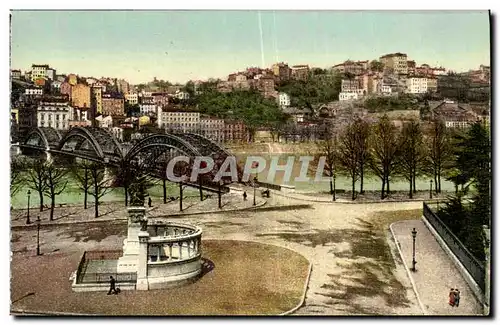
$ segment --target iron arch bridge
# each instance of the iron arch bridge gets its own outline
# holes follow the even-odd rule
[[[113,135],[102,128],[86,127],[75,127],[63,134],[53,128],[47,127],[39,127],[31,130],[22,142],[18,144],[22,153],[30,155],[44,153],[49,156],[53,154],[83,159],[101,163],[119,168],[130,167],[146,170],[153,176],[161,178],[165,177],[166,167],[171,159],[180,155],[189,157],[190,163],[180,166],[174,170],[175,174],[179,173],[189,175],[195,158],[199,156],[210,156],[214,161],[214,167],[210,173],[200,175],[197,186],[213,188],[219,185],[213,182],[213,178],[227,157],[231,155],[228,151],[215,142],[201,135],[192,133],[180,134],[150,134],[129,148],[119,142]],[[223,184],[231,183],[231,178],[223,177]],[[238,167],[238,181],[242,176],[242,170]]]

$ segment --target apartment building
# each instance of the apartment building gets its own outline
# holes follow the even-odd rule
[[[411,76],[415,75],[416,71],[416,62],[413,60],[409,60],[408,62],[407,60],[408,74],[408,75],[412,75]]]
[[[21,79],[22,74],[21,71],[21,70],[12,69],[14,70],[11,70],[11,78],[14,79]]]
[[[62,82],[60,86],[60,94],[64,95],[68,95],[71,99],[71,92],[72,86],[67,82]]]
[[[331,69],[336,72],[346,74],[344,73],[349,73],[357,76],[361,74],[368,69],[368,61],[360,61],[356,62],[349,60],[346,61],[340,64],[334,65]]]
[[[291,103],[291,99],[289,95],[287,93],[281,92],[278,95],[278,102],[280,107],[289,107]]]
[[[163,128],[168,131],[177,132],[192,132],[199,129],[200,125],[200,113],[198,112],[184,110],[173,108],[163,108],[159,107],[157,110],[157,124],[159,128]]]
[[[128,93],[130,94],[125,94],[125,100],[131,105],[135,105],[139,103],[139,97],[137,93]]]
[[[411,77],[406,80],[407,84],[407,92],[413,94],[415,94],[426,93],[428,89],[427,80],[427,78],[423,77]]]
[[[53,68],[48,68],[46,69],[46,73],[45,77],[50,80],[52,81],[56,80],[57,75],[56,74],[56,70]]]
[[[71,87],[71,102],[72,106],[77,107],[91,107],[91,89],[87,85],[81,84],[77,84]]]
[[[46,78],[46,73],[48,68],[49,70],[49,65],[43,64],[32,64],[31,75],[31,81],[35,82],[34,81],[41,78]]]
[[[239,142],[247,142],[248,140],[248,135],[246,127],[244,123],[240,121],[232,120],[225,120],[224,123],[224,141]]]
[[[39,96],[43,95],[43,88],[39,88],[31,87],[25,89],[25,95],[32,96]]]
[[[124,116],[125,114],[124,102],[124,98],[119,95],[103,94],[102,97],[102,113],[103,115],[114,116]]]
[[[427,90],[433,92],[437,92],[438,82],[436,77],[427,77]]]
[[[118,91],[119,92],[123,94],[128,94],[130,91],[130,87],[129,83],[125,80],[124,79],[120,79],[116,81],[116,83]]]
[[[208,116],[204,116],[200,118],[200,133],[206,137],[214,141],[219,142],[224,142],[224,120],[217,118]]]
[[[77,84],[78,80],[78,78],[76,74],[70,74],[67,76],[67,80],[68,82],[71,86],[75,86]]]
[[[308,65],[293,65],[291,69],[291,78],[297,80],[307,81],[308,77],[309,79],[309,74],[310,70]]]
[[[93,84],[91,88],[92,95],[91,100],[91,105],[92,109],[95,114],[93,115],[102,114],[103,112],[103,106],[102,97],[104,92],[103,87],[97,84]]]
[[[291,71],[290,67],[286,64],[283,62],[279,63],[277,63],[272,65],[272,70],[275,77],[280,81],[286,81],[290,79]]]
[[[360,87],[360,82],[356,79],[342,79],[341,84],[341,92],[357,92]]]
[[[398,52],[399,53],[394,53],[385,55],[380,57],[380,62],[384,64],[384,71],[395,74],[400,74],[404,75],[408,74],[408,59],[406,54]]]
[[[339,95],[339,101],[357,100],[360,97],[358,92],[340,92]]]
[[[70,106],[68,102],[60,101],[41,101],[37,108],[37,127],[52,127],[58,130],[65,130],[69,129],[69,122],[73,115],[73,107]]]

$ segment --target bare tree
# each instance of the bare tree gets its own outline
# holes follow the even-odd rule
[[[66,176],[68,173],[68,169],[62,166],[58,166],[53,162],[47,162],[45,170],[45,184],[46,184],[44,193],[48,195],[51,201],[50,210],[50,221],[54,220],[53,219],[55,204],[55,200],[56,196],[61,194],[66,188],[68,182],[67,181]]]
[[[371,134],[369,165],[371,170],[382,180],[381,199],[385,199],[385,187],[387,183],[387,194],[390,194],[390,177],[394,172],[397,165],[397,157],[399,153],[398,142],[397,129],[389,119],[385,113],[374,126]]]
[[[83,160],[83,161],[76,164],[74,166],[71,170],[73,177],[76,181],[80,190],[84,191],[84,209],[87,209],[88,195],[90,188],[92,184],[91,179],[90,170],[92,163],[87,160]]]
[[[40,207],[40,211],[43,211],[43,205],[44,193],[46,189],[46,174],[47,162],[42,158],[35,159],[31,159],[26,163],[27,169],[27,181],[29,188],[33,190],[38,192],[39,196]]]
[[[94,199],[95,211],[95,218],[99,217],[99,200],[107,193],[111,190],[109,184],[111,179],[106,173],[106,166],[101,163],[91,163],[89,168],[90,174],[91,187],[89,192]]]
[[[359,160],[358,137],[355,123],[351,121],[347,126],[342,133],[339,142],[338,159],[343,169],[348,173],[351,178],[352,184],[352,200],[355,200],[356,198],[355,184],[359,176]]]
[[[25,165],[24,161],[20,158],[19,157],[15,157],[11,160],[10,177],[10,192],[11,196],[13,196],[21,189],[24,184],[26,179],[25,178],[24,169]]]
[[[335,172],[338,145],[337,134],[330,129],[326,132],[324,136],[324,140],[319,141],[317,143],[320,155],[325,157],[325,169],[324,171],[330,179],[330,194],[333,194],[334,191],[333,186],[333,179]]]
[[[357,141],[356,142],[357,157],[359,166],[360,193],[361,194],[365,193],[363,188],[364,182],[364,178],[365,170],[369,156],[369,147],[370,127],[369,123],[359,117],[354,123],[354,127],[356,134]]]
[[[413,199],[413,194],[416,190],[415,182],[417,175],[422,169],[426,156],[424,151],[423,136],[422,130],[419,122],[413,120],[410,122],[405,124],[402,131],[400,143],[400,160],[399,166],[401,173],[409,182],[410,187],[409,190],[409,197]]]
[[[428,143],[429,153],[428,157],[431,173],[434,179],[435,189],[436,193],[441,193],[441,176],[449,161],[450,161],[451,153],[450,137],[442,120],[435,120],[432,125],[431,135],[428,139]]]

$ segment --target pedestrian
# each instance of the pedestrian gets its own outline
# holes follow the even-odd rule
[[[450,306],[454,306],[455,304],[455,292],[453,288],[451,288],[449,294],[449,304]]]
[[[246,191],[244,191],[243,196],[244,201],[248,200],[247,199],[247,195]]]
[[[455,289],[455,306],[458,307],[459,307],[460,299],[460,293],[459,289]]]
[[[151,207],[152,205],[152,200],[150,196],[148,199],[148,206]]]
[[[116,288],[116,280],[112,277],[114,276],[110,276],[110,288],[107,294],[110,295],[111,293],[116,294],[118,294],[118,292]]]

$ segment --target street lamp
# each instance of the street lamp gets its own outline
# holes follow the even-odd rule
[[[221,191],[222,185],[225,183],[221,180],[220,179],[218,186],[219,184],[218,193],[218,206],[220,210],[222,208],[221,199],[221,193],[222,195]]]
[[[30,213],[30,198],[31,192],[32,191],[28,190],[27,195],[28,200],[27,213],[26,224],[30,224],[31,223],[30,218],[29,211]]]
[[[432,184],[433,182],[431,178],[430,183],[430,187],[429,196],[431,200],[432,198]]]
[[[412,267],[411,271],[415,272],[416,270],[415,266],[417,262],[416,263],[415,256],[415,243],[417,232],[415,228],[413,228],[412,233],[411,231],[413,242],[413,252]]]
[[[256,190],[257,182],[258,180],[256,175],[254,178],[254,187],[253,202],[254,207],[256,204]]]
[[[333,178],[333,201],[336,201],[336,175],[334,171]]]
[[[36,252],[37,256],[41,255],[40,252],[40,244],[39,240],[40,234],[40,225],[41,219],[40,221],[40,216],[37,216],[36,225],[37,223],[37,248]]]

